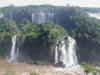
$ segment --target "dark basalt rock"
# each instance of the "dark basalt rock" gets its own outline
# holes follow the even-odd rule
[[[66,65],[62,63],[64,62],[60,62],[54,65],[57,67],[61,67],[64,68],[65,66]]]

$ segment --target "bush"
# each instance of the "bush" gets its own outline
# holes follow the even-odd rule
[[[86,63],[86,62],[81,63],[83,64],[84,71],[86,75],[89,75],[87,74],[92,73],[94,75],[100,75],[100,69],[97,68],[91,65]]]

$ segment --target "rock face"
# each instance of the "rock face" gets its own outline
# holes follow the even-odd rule
[[[63,65],[63,62],[59,62],[55,64],[56,67],[60,67],[65,68],[66,67],[64,63]]]
[[[38,24],[44,23],[50,21],[56,24],[62,25],[64,27],[65,26],[66,27],[66,30],[68,29],[67,26],[69,24],[71,26],[71,24],[74,25],[74,22],[72,22],[71,18],[74,16],[74,13],[77,14],[77,13],[75,13],[76,11],[75,12],[71,12],[71,10],[74,11],[73,9],[69,10],[70,9],[70,7],[68,8],[66,7],[63,8],[63,7],[53,7],[53,6],[33,6],[31,7],[31,6],[28,6],[28,7],[21,7],[21,10],[20,7],[18,8],[17,7],[10,8],[10,7],[5,7],[5,8],[3,8],[4,10],[0,10],[0,12],[1,14],[0,14],[0,18],[7,17],[8,19],[14,20],[16,22],[16,24],[18,24],[19,25],[22,22],[22,20],[27,19],[32,23],[38,23]],[[49,44],[46,42],[42,40],[39,38],[39,40],[38,39],[34,39],[34,40],[29,40],[29,38],[26,38],[24,43],[20,49],[20,55],[26,54],[27,56],[29,56],[30,58],[33,58],[34,57],[36,59],[38,58],[38,59],[41,59],[41,60],[51,61],[54,62],[55,59],[55,64],[58,64],[62,66],[64,65],[67,63],[67,64],[69,64],[68,66],[73,64],[74,65],[74,63],[73,63],[74,61],[76,62],[76,60],[72,60],[73,59],[73,57],[75,57],[74,59],[76,58],[76,56],[73,56],[73,53],[75,55],[75,52],[72,52],[72,54],[70,53],[70,50],[67,52],[67,49],[64,48],[63,51],[62,50],[58,50],[58,51],[57,50],[55,51],[53,50],[53,52],[50,54],[50,52],[48,50],[50,50],[50,48],[49,48]],[[79,46],[79,51],[78,54],[81,54],[78,56],[78,59],[80,59],[80,64],[83,61],[91,62],[92,61],[93,62],[93,61],[100,61],[99,57],[100,57],[100,50],[97,49],[97,51],[95,51],[96,50],[96,47],[91,50],[90,50],[90,48],[88,47],[88,44],[84,44],[81,42],[81,43],[78,43]],[[0,41],[0,49],[1,49],[0,55],[2,55],[2,54],[5,55],[5,52],[7,52],[8,54],[10,54],[10,49],[11,49],[11,36],[9,40],[9,37],[8,37],[8,41],[6,42],[5,41],[2,42],[2,41]],[[72,63],[69,64],[69,62],[65,61],[65,59],[69,61]],[[100,14],[94,17],[98,17],[99,19],[100,17],[97,16],[100,16]],[[67,24],[67,22],[71,22],[70,24],[69,23]],[[63,46],[61,46],[61,48],[64,47],[64,45]],[[10,8],[10,9],[6,9],[6,8]],[[9,12],[5,12],[9,10]],[[18,11],[15,11],[15,10],[18,10]],[[68,15],[65,15],[67,13]],[[90,15],[93,16],[93,14]],[[7,39],[6,37],[5,40]],[[68,9],[66,10],[66,8]],[[71,31],[70,29],[69,31]],[[54,53],[56,53],[55,55]],[[71,54],[71,56],[69,54]],[[73,56],[72,58],[71,56]],[[70,58],[69,60],[68,58]],[[69,51],[69,54],[68,54]],[[47,56],[47,57],[44,57]],[[61,60],[60,57],[61,57]],[[26,8],[24,9],[24,8]],[[58,8],[56,9],[56,8]],[[4,13],[2,14],[2,13]],[[71,17],[69,18],[69,17]],[[76,29],[77,30],[77,28]],[[76,35],[76,33],[75,34]],[[59,52],[57,53],[57,52]],[[64,53],[66,53],[64,54]],[[67,56],[67,55],[69,55]],[[72,7],[71,7],[72,8]],[[64,9],[65,9],[65,10]],[[71,13],[70,12],[71,12]],[[79,14],[79,13],[78,14]],[[69,27],[70,28],[70,27]],[[74,28],[74,27],[73,28]],[[74,31],[73,31],[74,32]],[[72,42],[73,43],[73,42]],[[90,45],[91,46],[91,45]],[[99,47],[99,46],[98,46]],[[77,53],[77,52],[76,52]],[[62,57],[61,56],[62,56]],[[64,59],[63,59],[64,58]],[[91,59],[92,58],[92,59]],[[71,60],[70,60],[71,59]],[[63,64],[62,64],[63,63]],[[76,63],[75,64],[76,64]]]
[[[91,45],[87,44],[89,43],[85,44],[87,43],[83,44],[85,43],[80,43],[79,45],[79,49],[78,53],[79,53],[78,57],[80,64],[84,61],[86,61],[88,63],[95,65],[100,65],[99,63],[100,59],[99,60],[100,54],[99,53],[100,51],[96,48],[89,49],[91,48]]]
[[[31,36],[29,36],[24,38],[27,38],[25,39],[23,44],[21,46],[19,52],[19,56],[20,54],[19,60],[23,61],[21,60],[24,59],[29,59],[33,60],[34,65],[35,64],[40,64],[38,63],[42,64],[41,63],[40,61],[44,61],[48,66],[48,64],[53,62],[54,61],[54,57],[53,53],[51,53],[49,52],[53,50],[49,49],[50,45],[45,41],[41,38],[37,38],[33,39],[30,40]]]
[[[6,35],[8,36],[3,36],[3,38],[4,39],[0,40],[0,56],[5,58],[6,56],[8,59],[9,53],[10,55],[11,43],[12,45],[11,40],[12,40],[10,35]]]

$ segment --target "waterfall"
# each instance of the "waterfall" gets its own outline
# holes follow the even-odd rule
[[[52,21],[53,23],[54,13],[49,13],[48,16],[48,21]]]
[[[58,54],[57,47],[56,45],[55,52],[55,64],[59,63],[58,62]]]
[[[32,14],[32,22],[38,23],[39,24],[47,22],[46,21],[46,14],[44,12],[40,11],[38,12],[36,12]]]
[[[0,19],[3,18],[4,15],[1,13],[0,14]]]
[[[60,49],[61,53],[60,60],[66,67],[68,61],[67,60],[67,55],[66,48],[65,41],[62,41],[61,43],[62,45]]]
[[[57,63],[62,62],[65,66],[65,68],[68,68],[69,67],[78,65],[78,62],[76,54],[76,42],[72,37],[68,36],[68,40],[69,44],[68,42],[68,47],[66,46],[65,41],[66,40],[61,41],[60,45],[61,43],[61,46],[59,47],[60,46],[56,46],[55,53],[55,62]],[[59,50],[60,52],[60,54],[57,54],[57,52]],[[60,58],[57,57],[60,55]],[[60,48],[58,49],[57,51],[57,48]],[[58,60],[59,59],[61,60]]]
[[[32,15],[32,20],[31,20],[33,24],[34,16],[34,12]]]
[[[53,21],[54,17],[54,13],[47,12],[41,11],[37,11],[33,13],[31,17],[32,24],[34,22],[39,24],[44,23],[50,21],[54,22]]]
[[[67,56],[67,63],[65,65],[67,66],[65,67],[74,66],[78,64],[78,62],[76,54],[76,41],[72,38],[69,36],[68,35],[69,47],[68,45]]]
[[[46,19],[45,14],[44,12],[40,12],[38,15],[39,17],[38,18],[38,23],[40,23],[38,24],[45,23]]]
[[[16,35],[12,36],[12,46],[11,50],[10,57],[9,61],[11,62],[17,60],[18,55],[19,47],[16,48]]]

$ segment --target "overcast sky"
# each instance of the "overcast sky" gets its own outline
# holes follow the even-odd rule
[[[44,4],[49,4],[59,6],[66,6],[64,5],[69,4],[75,6],[88,7],[100,7],[100,0],[0,0],[0,7],[7,6],[11,4],[13,4],[17,6],[31,5],[35,5]]]

